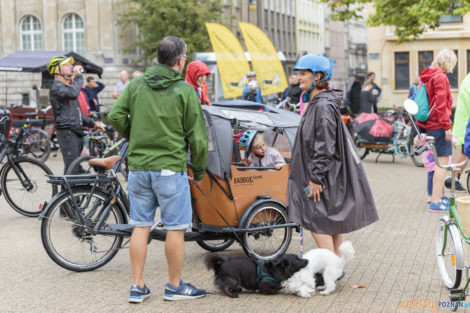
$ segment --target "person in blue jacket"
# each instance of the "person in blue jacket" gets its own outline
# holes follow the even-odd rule
[[[242,94],[242,100],[246,100],[247,96],[250,92],[250,90],[248,84],[251,81],[256,81],[256,73],[252,71],[246,75],[248,80],[248,83],[246,84]],[[262,103],[261,93],[261,89],[258,83],[258,87],[256,95],[256,102],[261,103]]]

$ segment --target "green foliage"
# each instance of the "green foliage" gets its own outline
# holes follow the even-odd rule
[[[365,5],[369,3],[373,4],[375,12],[369,12],[368,25],[375,27],[382,25],[391,26],[395,26],[395,33],[398,37],[399,42],[415,40],[421,34],[428,29],[434,29],[439,26],[439,18],[443,15],[451,15],[462,16],[470,11],[470,1],[466,0],[321,0],[327,2],[332,12],[331,18],[335,20],[345,21],[355,18],[359,18]]]
[[[120,0],[120,8],[122,12],[119,16],[118,24],[128,32],[123,32],[123,38],[134,37],[129,42],[125,42],[125,52],[135,52],[138,47],[143,53],[142,57],[138,61],[148,61],[155,58],[159,42],[166,36],[172,35],[182,38],[187,44],[188,48],[187,55],[191,57],[196,51],[212,51],[211,45],[205,25],[206,22],[216,22],[220,20],[224,6],[220,0]],[[139,35],[132,35],[132,32],[137,33]]]

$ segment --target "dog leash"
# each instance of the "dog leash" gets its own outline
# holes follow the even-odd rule
[[[299,255],[302,259],[303,253],[303,229],[304,228],[300,227],[300,251]]]

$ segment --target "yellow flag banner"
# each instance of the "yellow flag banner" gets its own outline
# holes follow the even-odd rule
[[[283,67],[275,48],[270,40],[261,29],[250,23],[238,22],[243,35],[248,52],[250,53],[253,69],[257,76],[258,83],[260,84],[262,95],[267,95],[275,93],[283,92],[288,85]]]
[[[213,49],[216,55],[216,59],[225,98],[236,97],[241,96],[245,83],[246,75],[250,70],[248,62],[245,56],[244,51],[239,41],[229,29],[222,25],[217,23],[206,23],[206,27],[208,32]]]

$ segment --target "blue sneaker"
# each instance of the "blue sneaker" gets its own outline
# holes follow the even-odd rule
[[[170,301],[179,300],[194,299],[203,297],[206,295],[206,291],[202,289],[194,287],[194,286],[188,283],[184,283],[181,279],[179,287],[175,287],[168,283],[166,284],[163,299]]]
[[[440,202],[441,202],[447,205],[448,206],[449,206],[450,200],[448,197],[444,196],[442,196],[440,200]]]
[[[145,299],[150,296],[151,292],[150,291],[145,284],[143,288],[139,287],[141,286],[132,285],[130,289],[130,293],[129,300],[130,303],[140,303]]]
[[[445,203],[441,201],[440,201],[437,203],[431,202],[429,206],[428,211],[433,212],[448,212],[449,210],[449,203]]]

